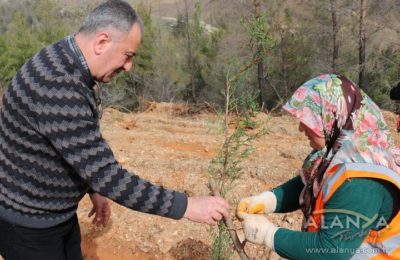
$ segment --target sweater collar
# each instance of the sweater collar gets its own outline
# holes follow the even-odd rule
[[[96,84],[100,84],[93,78],[86,60],[81,50],[77,44],[75,39],[75,35],[73,34],[68,36],[64,38],[66,45],[73,55],[73,57],[78,64],[81,69],[84,80],[86,84],[90,87],[91,87]]]

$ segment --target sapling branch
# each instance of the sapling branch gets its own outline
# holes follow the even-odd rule
[[[248,260],[249,258],[244,250],[244,248],[245,242],[241,243],[238,237],[236,232],[236,228],[235,228],[231,218],[229,217],[225,218],[225,216],[223,220],[227,228],[230,236],[233,242],[234,247],[237,252],[242,260]],[[221,194],[220,194],[217,186],[212,178],[210,178],[209,183],[209,187],[213,195],[217,196],[221,196]]]

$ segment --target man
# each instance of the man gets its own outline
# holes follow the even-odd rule
[[[79,226],[76,215],[77,204],[85,194],[89,193],[93,203],[93,209],[89,215],[95,214],[94,223],[106,225],[110,214],[110,209],[106,197],[118,203],[134,210],[175,219],[186,218],[192,221],[213,224],[228,214],[229,207],[226,201],[219,197],[205,196],[188,197],[183,193],[163,188],[146,181],[128,172],[117,163],[109,147],[101,135],[99,129],[99,103],[97,82],[108,82],[121,71],[129,71],[133,66],[133,59],[140,45],[143,29],[140,19],[130,5],[121,0],[110,0],[101,4],[89,14],[79,32],[49,46],[38,53],[17,72],[4,96],[0,120],[0,254],[6,259],[52,259],[82,259]]]

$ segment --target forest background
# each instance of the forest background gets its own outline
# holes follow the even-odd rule
[[[400,78],[400,0],[222,0],[164,0],[144,1],[130,0],[143,19],[145,30],[143,42],[135,62],[135,67],[131,72],[120,75],[101,90],[105,104],[126,111],[140,110],[142,101],[204,103],[219,107],[224,106],[224,88],[231,75],[240,75],[240,79],[235,81],[236,95],[244,101],[239,104],[239,109],[260,108],[270,111],[281,106],[297,87],[310,78],[319,74],[335,72],[346,75],[361,86],[381,107],[393,110],[388,94],[390,89]],[[20,66],[37,51],[69,34],[76,32],[88,12],[101,1],[65,0],[0,0],[0,86],[3,91]]]

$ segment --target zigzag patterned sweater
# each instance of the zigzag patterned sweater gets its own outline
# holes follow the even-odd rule
[[[67,220],[75,214],[79,201],[90,189],[103,195],[122,205],[137,211],[178,219],[183,216],[187,205],[187,198],[185,194],[163,188],[146,181],[120,167],[108,145],[101,136],[95,98],[92,87],[95,81],[85,71],[77,56],[70,49],[65,38],[39,52],[17,72],[3,98],[3,104],[0,114],[0,218],[14,224],[36,228],[44,228],[54,226]]]

